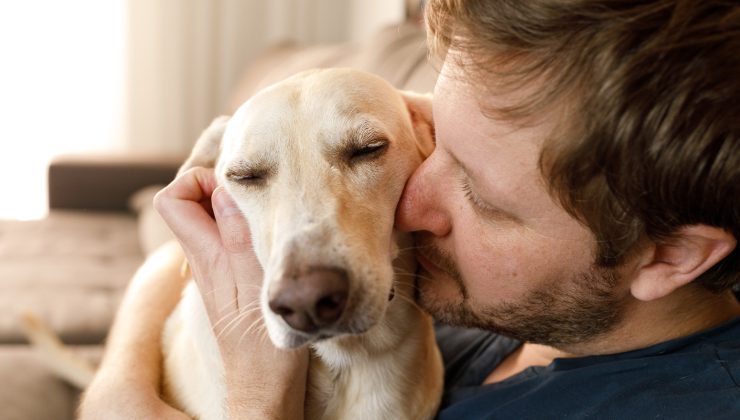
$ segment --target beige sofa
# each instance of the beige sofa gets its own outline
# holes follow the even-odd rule
[[[56,158],[49,171],[51,213],[45,220],[25,222],[0,221],[0,420],[73,419],[79,391],[50,372],[26,342],[19,325],[18,315],[27,310],[39,315],[75,352],[94,361],[99,359],[103,342],[126,284],[147,253],[169,234],[151,208],[151,196],[156,189],[145,186],[164,184],[171,179],[183,157],[68,156]],[[231,111],[260,87],[300,70],[314,67],[349,66],[364,69],[380,75],[399,88],[424,92],[432,89],[436,73],[427,63],[423,31],[418,24],[405,24],[387,29],[366,42],[305,48],[287,44],[276,46],[251,63],[226,110]]]

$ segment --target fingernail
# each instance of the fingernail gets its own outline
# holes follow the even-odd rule
[[[218,187],[214,192],[212,196],[212,202],[214,209],[220,217],[226,217],[231,216],[237,214],[241,214],[240,210],[234,201],[229,195],[222,187]]]

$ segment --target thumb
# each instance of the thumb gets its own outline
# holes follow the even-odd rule
[[[223,246],[228,253],[237,254],[241,254],[252,251],[252,246],[250,236],[250,232],[247,220],[235,202],[222,186],[215,189],[211,199],[212,204]]]

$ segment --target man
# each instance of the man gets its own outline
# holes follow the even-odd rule
[[[418,276],[418,302],[443,323],[477,329],[438,328],[438,339],[446,364],[446,390],[439,418],[650,418],[738,418],[740,412],[740,305],[729,288],[740,280],[737,240],[740,230],[740,6],[730,1],[691,1],[535,0],[526,2],[434,0],[426,6],[431,48],[442,63],[433,101],[437,148],[409,180],[397,211],[397,227],[415,233],[421,269]],[[244,241],[247,228],[207,170],[195,170],[176,181],[158,196],[157,206],[179,238],[197,277],[210,278],[206,291],[246,278],[258,285],[260,277]],[[305,352],[233,351],[237,340],[226,338],[220,343],[226,364],[255,375],[228,377],[230,412],[277,418],[300,416],[301,401],[283,396],[300,394],[305,372]],[[82,415],[94,412],[116,390],[158,413],[168,409],[157,400],[153,378],[115,386],[114,375],[126,369],[107,358],[90,392]],[[142,327],[133,325],[112,334],[119,348],[135,347],[132,331]],[[214,192],[215,223],[199,204]]]
[[[740,125],[736,116],[740,107],[740,5],[723,2],[681,1],[623,2],[541,0],[524,2],[432,1],[427,12],[433,45],[445,57],[433,99],[437,148],[409,180],[398,210],[397,226],[419,234],[419,302],[444,323],[477,327],[521,340],[524,344],[501,336],[441,329],[439,340],[447,363],[446,394],[441,418],[595,417],[604,418],[715,418],[740,416],[739,304],[729,289],[740,277],[736,240],[740,229]]]

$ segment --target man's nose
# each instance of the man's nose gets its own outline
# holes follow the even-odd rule
[[[404,232],[421,231],[428,231],[437,236],[445,236],[451,228],[450,218],[445,206],[450,196],[449,185],[449,175],[442,174],[436,153],[432,153],[430,157],[421,164],[411,176],[407,182],[396,210],[395,227]]]

